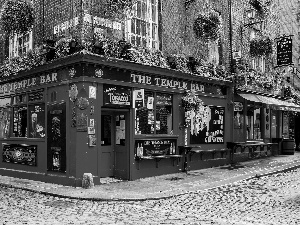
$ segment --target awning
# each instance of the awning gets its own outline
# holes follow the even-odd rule
[[[240,93],[239,95],[244,98],[250,101],[261,103],[263,103],[275,107],[273,108],[277,110],[290,111],[296,111],[300,112],[300,105],[297,105],[293,103],[277,99],[272,97],[268,97],[260,95],[254,94],[244,93]]]

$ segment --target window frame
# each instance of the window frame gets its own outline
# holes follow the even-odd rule
[[[147,106],[147,100],[145,96],[144,99],[144,106],[141,108],[146,108],[148,113],[149,110],[152,110],[154,118],[154,129],[153,133],[137,133],[137,115],[138,108],[136,108],[134,112],[135,123],[134,129],[135,127],[134,135],[139,136],[146,136],[144,135],[150,136],[148,135],[157,136],[170,136],[174,135],[174,94],[170,93],[156,91],[150,90],[146,90],[145,88],[145,92],[153,94],[151,95],[154,99],[153,102],[153,109],[148,109]],[[171,108],[171,127],[170,131],[164,134],[162,133],[157,133],[156,120],[157,122],[157,112],[158,114],[157,106],[161,106],[159,105],[157,105],[157,95],[160,95],[158,94],[165,95],[170,95],[172,99],[171,101],[171,105],[169,105]]]
[[[14,95],[8,96],[6,97],[11,99],[10,100],[10,105],[0,107],[1,109],[5,109],[10,108],[8,116],[9,118],[9,129],[7,137],[0,138],[1,139],[11,139],[15,138],[32,139],[39,139],[44,140],[46,137],[46,132],[47,134],[46,127],[46,107],[47,107],[44,100],[45,99],[45,95],[44,90],[38,89],[40,90],[34,90],[29,92],[25,92],[15,93]],[[44,109],[44,114],[43,118],[44,122],[43,126],[44,130],[44,137],[31,137],[29,133],[30,130],[29,127],[31,125],[30,118],[31,114],[30,109],[36,106],[42,106],[43,111]],[[14,128],[15,110],[26,106],[26,112],[27,116],[26,121],[26,131],[25,136],[15,136]],[[41,92],[43,96],[34,96],[34,95],[30,97],[30,94],[36,94],[40,95]],[[24,96],[23,101],[20,101],[20,98],[17,96]],[[5,95],[4,97],[1,98],[5,98]]]
[[[137,2],[133,8],[133,16],[127,19],[125,23],[125,36],[126,40],[134,45],[139,46],[155,49],[159,49],[160,44],[159,37],[159,9],[160,9],[159,5],[160,1],[158,0],[137,0]],[[153,18],[153,12],[155,12],[155,18]],[[142,6],[144,3],[146,7],[146,9],[143,7]],[[139,2],[141,6],[139,12]],[[133,24],[135,27],[133,30]],[[137,27],[137,22],[139,24]],[[144,26],[141,24],[145,24]],[[144,42],[142,41],[144,38]],[[139,40],[141,41],[136,41]]]
[[[31,50],[33,49],[33,35],[32,31],[30,31],[25,34],[15,34],[9,37],[9,59],[16,57],[25,55],[27,53]],[[28,36],[28,42],[27,40],[25,43],[24,38],[27,38]],[[22,44],[20,45],[19,46],[20,41],[20,39]]]

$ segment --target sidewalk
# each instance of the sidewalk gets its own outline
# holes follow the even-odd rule
[[[199,191],[254,177],[258,175],[260,176],[275,173],[279,171],[286,171],[295,168],[300,167],[300,152],[296,152],[295,155],[283,155],[264,158],[239,163],[233,166],[229,165],[199,170],[186,173],[178,173],[147,178],[131,181],[116,181],[111,178],[104,178],[100,180],[102,184],[98,185],[91,189],[78,188],[29,180],[4,176],[0,176],[0,185],[47,194],[59,197],[80,199],[85,200],[103,201],[116,200],[124,201],[158,199],[166,198],[191,192]]]

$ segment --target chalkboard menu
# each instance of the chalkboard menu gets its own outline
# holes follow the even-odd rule
[[[155,140],[136,140],[135,144],[136,154],[136,155],[140,157],[145,156],[149,156],[166,155],[175,154],[176,145],[176,141],[171,139],[157,139]]]
[[[288,65],[292,64],[292,36],[287,36],[289,37],[281,37],[277,42],[277,66],[281,66]]]
[[[190,129],[194,132],[191,132],[190,137],[190,144],[217,143],[224,143],[224,124],[225,108],[223,107],[211,106],[207,106],[203,108],[205,108],[205,112],[202,116],[200,124],[193,124],[193,126],[198,126],[198,128],[196,129]]]

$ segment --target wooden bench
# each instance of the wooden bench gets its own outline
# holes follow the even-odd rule
[[[233,160],[234,154],[241,154],[246,152],[246,148],[248,151],[248,156],[249,158],[253,158],[255,154],[255,153],[259,153],[260,155],[263,151],[266,155],[268,151],[271,151],[272,144],[273,145],[278,143],[274,143],[256,142],[229,142],[228,141],[227,146],[231,151],[230,150],[231,157],[230,157],[232,162]],[[240,152],[237,152],[238,149],[240,149]],[[266,151],[265,149],[266,146]]]
[[[184,167],[183,171],[186,171],[187,173],[188,167],[188,162],[187,157],[189,154],[189,161],[191,161],[194,154],[199,154],[200,156],[200,160],[207,161],[212,160],[216,160],[225,159],[227,155],[228,152],[230,152],[230,149],[226,148],[218,149],[210,149],[206,150],[202,149],[201,150],[202,146],[178,146],[179,150],[179,152],[184,155],[185,155]],[[203,160],[203,157],[204,153],[210,153],[212,157],[213,158]],[[221,157],[215,158],[215,155],[217,152],[221,152]]]
[[[158,168],[158,162],[163,159],[165,159],[172,158],[173,160],[173,167],[175,164],[175,160],[177,160],[177,166],[178,164],[178,159],[182,158],[184,156],[182,155],[153,155],[149,156],[135,156],[135,160],[137,161],[144,160],[155,160],[156,162],[156,168]]]

